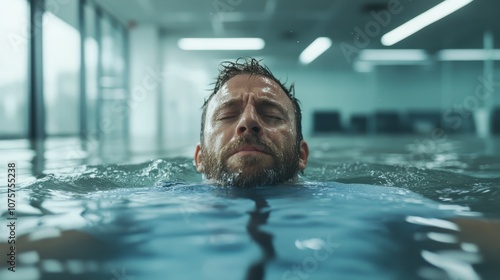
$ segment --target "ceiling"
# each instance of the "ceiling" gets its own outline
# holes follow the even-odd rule
[[[388,2],[399,3],[399,13],[392,14],[387,26],[380,26],[379,32],[374,28],[368,44],[362,48],[386,48],[379,42],[382,35],[442,1],[438,0],[388,0],[384,1],[378,0],[254,0],[184,0],[180,1],[160,0],[122,0],[118,1],[94,0],[123,23],[154,24],[160,27],[164,35],[172,38],[187,37],[261,37],[267,42],[264,50],[259,51],[258,55],[288,59],[298,57],[301,51],[317,37],[326,36],[332,38],[333,46],[318,64],[340,63],[343,56],[340,47],[341,43],[354,44],[357,28],[364,30],[374,18],[373,13],[388,9]],[[470,4],[391,47],[401,49],[424,49],[430,52],[448,48],[482,48],[484,31],[491,30],[496,36],[496,45],[500,44],[500,0],[475,0]]]

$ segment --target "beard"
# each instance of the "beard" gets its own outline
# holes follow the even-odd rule
[[[206,179],[213,180],[215,184],[222,186],[254,187],[265,185],[273,185],[286,182],[297,177],[299,170],[299,156],[298,143],[293,142],[279,150],[276,146],[271,143],[267,143],[251,135],[246,135],[231,142],[230,142],[218,152],[208,149],[203,145],[201,148],[203,156],[204,166],[204,175]],[[251,145],[260,149],[272,158],[272,162],[269,164],[269,158],[265,155],[248,155],[231,158],[231,162],[229,162],[230,157],[240,148],[247,145]]]

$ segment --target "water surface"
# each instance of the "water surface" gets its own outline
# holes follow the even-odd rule
[[[484,259],[477,246],[457,239],[460,233],[452,219],[500,219],[500,162],[497,149],[499,140],[457,139],[436,144],[432,151],[423,149],[413,138],[317,138],[310,141],[312,154],[308,168],[298,183],[250,189],[222,188],[204,184],[188,156],[154,158],[150,160],[127,159],[125,164],[89,158],[56,160],[43,159],[44,168],[37,174],[33,168],[19,170],[30,180],[19,187],[17,209],[19,225],[17,231],[27,248],[20,249],[18,272],[9,275],[2,266],[0,279],[495,279],[500,273],[499,267]],[[69,235],[70,243],[49,243],[74,231],[91,237],[90,242],[79,235]],[[33,249],[32,244],[50,244],[51,255],[47,256]],[[6,217],[6,207],[2,205],[1,211]],[[5,197],[4,187],[0,196]]]

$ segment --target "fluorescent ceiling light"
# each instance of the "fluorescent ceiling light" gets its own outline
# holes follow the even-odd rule
[[[428,54],[424,50],[418,49],[368,49],[366,50],[361,50],[354,63],[353,67],[356,72],[367,73],[372,71],[375,66],[388,65],[424,65],[429,64],[432,62]]]
[[[498,49],[491,50],[477,49],[447,49],[437,52],[437,59],[441,61],[483,61],[491,59],[494,60],[500,60],[500,50]]]
[[[260,50],[264,48],[265,44],[264,40],[260,38],[181,38],[178,42],[178,47],[183,50]]]
[[[388,61],[425,61],[430,58],[424,50],[416,49],[397,49],[391,50],[379,49],[381,50],[375,49],[368,49],[366,50],[361,50],[358,56],[358,60],[365,61],[375,61],[379,62]]]
[[[414,18],[393,30],[382,36],[381,41],[383,45],[387,46],[391,46],[408,37],[427,26],[439,20],[472,2],[474,0],[446,0]]]
[[[303,64],[308,64],[315,60],[318,57],[328,49],[331,47],[332,43],[331,39],[330,39],[326,37],[318,37],[307,47],[303,50],[299,57],[299,61]]]

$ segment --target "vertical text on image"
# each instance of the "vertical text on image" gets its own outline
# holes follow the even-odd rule
[[[7,165],[7,205],[8,209],[7,213],[7,222],[8,234],[7,243],[10,245],[8,249],[7,258],[8,270],[14,272],[16,268],[16,219],[17,221],[16,212],[16,163],[10,161]]]

